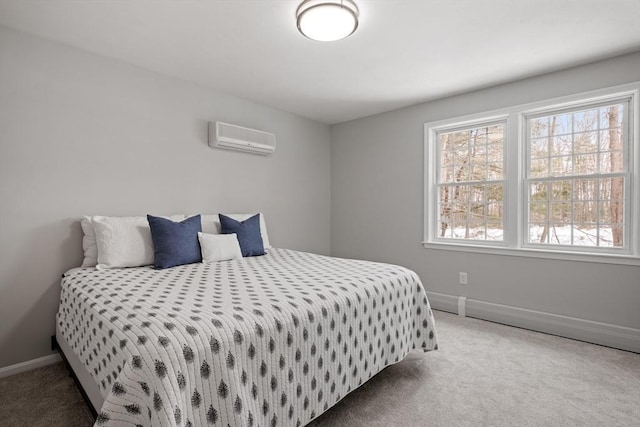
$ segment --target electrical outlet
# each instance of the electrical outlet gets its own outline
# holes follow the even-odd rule
[[[459,284],[463,284],[464,285],[468,284],[468,277],[466,272],[459,272]]]

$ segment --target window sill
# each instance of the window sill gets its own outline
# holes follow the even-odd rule
[[[548,259],[567,261],[571,261],[595,263],[616,264],[623,265],[640,266],[640,257],[633,255],[599,254],[563,251],[557,250],[542,250],[526,248],[513,248],[479,245],[438,242],[422,242],[424,248],[429,249],[469,252],[507,256],[513,256]]]

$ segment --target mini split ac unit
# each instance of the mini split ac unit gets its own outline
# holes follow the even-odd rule
[[[272,154],[275,151],[276,139],[274,134],[221,122],[209,122],[209,145],[212,147],[249,152],[264,155]]]

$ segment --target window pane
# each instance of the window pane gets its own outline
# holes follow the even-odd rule
[[[487,240],[502,241],[504,237],[503,222],[503,218],[502,214],[503,210],[502,203],[491,203],[487,205],[487,234],[486,236]]]
[[[488,181],[497,180],[502,180],[504,177],[504,166],[502,162],[491,162],[488,164],[487,179]]]
[[[497,226],[499,223],[500,227],[498,228],[502,228],[503,208],[503,202],[488,202],[486,208],[487,222],[493,226]]]
[[[547,158],[536,158],[531,160],[530,165],[530,176],[535,177],[545,177],[549,175],[549,162]]]
[[[547,208],[548,204],[545,202],[533,202],[529,204],[529,222],[541,222],[546,221],[548,214]]]
[[[548,228],[548,235],[549,233],[548,243],[552,244],[561,245],[571,245],[572,237],[571,226],[567,226],[562,223],[551,223]]]
[[[455,185],[451,187],[451,200],[455,203],[466,206],[469,196],[469,185]]]
[[[574,138],[573,146],[574,154],[591,153],[595,153],[599,150],[598,137],[598,132],[584,132],[580,133],[575,133]]]
[[[571,204],[566,202],[552,202],[550,205],[550,220],[553,222],[562,224],[571,222]]]
[[[586,110],[575,112],[573,115],[573,132],[580,132],[594,130],[598,128],[598,123],[599,115],[598,109],[592,109],[590,110]]]
[[[551,183],[551,199],[555,201],[566,201],[570,200],[572,188],[571,187],[572,183],[568,180],[564,181],[555,181]]]
[[[595,154],[580,155],[574,156],[574,174],[578,175],[582,175],[593,174],[598,173],[598,157],[597,153],[593,153]]]
[[[472,145],[472,158],[471,156],[472,161],[476,162],[485,160],[487,152],[487,145],[486,141],[482,141],[482,143],[479,143]]]
[[[548,228],[545,224],[535,223],[529,223],[529,241],[536,243],[548,243]]]
[[[486,185],[486,198],[488,202],[502,201],[504,196],[504,187],[501,182],[500,184],[490,184]]]
[[[569,175],[573,173],[573,160],[572,156],[561,156],[557,157],[553,157],[550,159],[551,163],[551,176],[562,176]]]
[[[580,246],[597,246],[598,240],[598,229],[597,225],[590,223],[577,223],[572,226],[574,235],[573,240],[573,244]]]
[[[460,131],[449,133],[450,141],[451,145],[451,149],[457,152],[464,151],[468,150],[468,147],[470,140],[471,135],[469,129],[464,131]]]
[[[548,135],[549,126],[548,117],[542,117],[540,118],[534,118],[529,121],[529,132],[530,138],[547,137]]]
[[[450,151],[446,151],[441,154],[440,159],[440,182],[451,182],[452,180],[454,168],[453,159],[453,153]]]
[[[620,177],[616,178],[604,178],[599,180],[599,200],[604,202],[611,201],[613,210],[611,211],[612,218],[616,219],[612,222],[618,223],[622,223],[623,207],[622,199],[624,198],[624,182],[623,178]]]
[[[488,144],[487,149],[487,160],[488,162],[496,165],[500,165],[500,170],[501,170],[500,174],[502,178],[502,174],[503,154],[503,146],[504,146],[502,142],[498,143],[494,143]]]
[[[439,133],[438,136],[438,149],[440,153],[443,153],[447,151],[452,149],[452,144],[451,140],[452,136],[450,133]]]
[[[581,201],[573,203],[573,222],[577,223],[592,222],[596,222],[596,211],[597,203],[594,201]]]
[[[603,167],[607,167],[607,171],[612,173],[623,172],[625,167],[624,164],[624,153],[621,151],[613,151],[610,153],[609,164],[607,165],[603,165]]]
[[[550,116],[550,131],[551,135],[563,135],[570,134],[572,130],[572,118],[570,113],[562,114]]]
[[[624,108],[624,104],[617,104],[609,106],[599,108],[599,115],[600,119],[599,128],[604,129],[618,127],[622,126],[623,121],[623,117],[625,113]]]
[[[600,152],[599,163],[600,169],[600,173],[615,173],[624,171],[624,155],[622,151],[616,151],[612,152],[608,151],[603,151],[605,152]]]
[[[549,154],[549,138],[539,138],[537,139],[533,139],[530,146],[531,148],[531,157],[536,158],[546,158]]]
[[[496,124],[488,127],[487,139],[489,143],[502,143],[504,139],[504,124]]]
[[[488,127],[480,127],[469,130],[470,134],[474,142],[478,140],[483,141],[485,141],[488,133]]]
[[[624,246],[624,226],[617,224],[613,224],[609,227],[602,227],[600,234],[600,246],[620,247]],[[611,235],[610,238],[607,234],[607,231]]]
[[[570,155],[572,152],[572,140],[571,135],[563,135],[561,136],[555,136],[550,139],[550,144],[551,155]]]
[[[598,179],[580,179],[578,180],[574,180],[574,184],[573,188],[574,194],[574,200],[579,201],[592,201],[597,199]]]
[[[530,187],[530,200],[541,200],[546,201],[548,196],[549,188],[548,190],[549,183],[545,181],[532,181]]]
[[[485,162],[481,162],[483,163],[473,163],[470,165],[471,179],[472,181],[485,180],[487,179],[487,166]]]
[[[454,153],[454,159],[453,182],[463,182],[469,180],[469,163],[468,150],[466,146],[464,146]]]
[[[607,200],[599,202],[599,222],[618,224],[623,224],[623,208],[624,204],[623,200]]]

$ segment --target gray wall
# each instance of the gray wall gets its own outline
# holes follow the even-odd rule
[[[398,263],[418,271],[429,290],[630,327],[640,328],[640,268],[422,249],[423,123],[613,85],[640,79],[640,53],[429,103],[329,127],[287,113],[222,94],[201,87],[0,27],[0,368],[49,354],[49,337],[54,331],[54,316],[58,306],[60,273],[81,263],[81,232],[77,217],[87,214],[120,215],[261,210],[266,214],[271,241],[276,246],[349,257]],[[276,133],[279,149],[269,158],[208,148],[206,126],[208,120],[221,120]],[[457,285],[457,271],[469,272],[469,286]]]
[[[273,245],[321,253],[330,251],[330,129],[326,125],[167,77],[1,27],[0,38],[0,368],[50,354],[49,338],[54,332],[54,317],[58,307],[60,274],[82,262],[80,216],[86,214],[127,215],[264,211]],[[207,146],[207,121],[220,120],[276,133],[278,150],[269,157],[212,149]]]
[[[633,328],[640,328],[640,267],[594,263],[577,262],[425,249],[421,245],[423,234],[423,124],[428,122],[556,97],[640,80],[640,52],[584,66],[427,103],[333,126],[331,156],[332,179],[331,198],[331,255],[389,262],[407,266],[418,272],[429,291],[453,295]],[[470,284],[465,286],[458,284],[458,271],[468,271]]]

